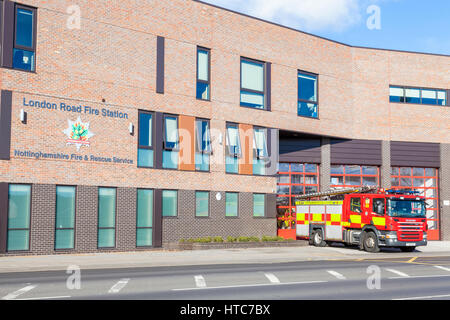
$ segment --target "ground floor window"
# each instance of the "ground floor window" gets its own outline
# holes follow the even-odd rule
[[[430,240],[439,240],[439,197],[438,190],[439,186],[438,179],[438,169],[432,168],[406,167],[392,167],[391,180],[392,188],[399,190],[413,190],[418,192],[422,196],[426,197],[427,209],[427,219],[429,231],[428,234]]]
[[[263,194],[254,194],[253,197],[253,216],[256,217],[264,217],[265,215],[265,195]]]
[[[30,227],[31,193],[31,185],[18,185],[10,184],[8,194],[9,199],[8,204],[8,219],[7,242],[7,251],[28,251],[30,248]]]
[[[331,187],[338,188],[346,188],[366,186],[379,186],[379,167],[375,166],[348,165],[347,165],[331,165],[331,178],[330,183]]]
[[[98,248],[115,248],[115,236],[116,214],[116,188],[99,188],[98,193]]]
[[[153,202],[154,198],[153,194],[153,190],[139,189],[137,192],[137,211],[136,234],[136,247],[148,247],[152,246],[152,242],[153,236],[152,237],[153,223]]]
[[[233,193],[227,192],[226,195],[226,217],[237,217],[238,215],[238,201],[239,197],[238,193]]]
[[[55,249],[73,249],[75,240],[75,200],[76,188],[68,186],[56,186],[56,210],[55,233]]]

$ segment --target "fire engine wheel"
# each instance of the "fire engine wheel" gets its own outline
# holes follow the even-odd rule
[[[323,240],[323,233],[321,229],[316,229],[318,230],[314,230],[312,235],[313,245],[317,247],[324,247],[328,244]]]
[[[370,231],[365,234],[363,242],[364,250],[368,252],[375,253],[380,251],[378,244],[378,240],[376,235],[374,232]]]

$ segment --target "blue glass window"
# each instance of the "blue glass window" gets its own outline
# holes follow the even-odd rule
[[[178,122],[178,118],[175,116],[170,116],[166,115],[164,118],[164,139],[163,162],[163,168],[168,169],[177,169],[179,160],[179,145]]]
[[[197,83],[196,98],[203,100],[210,100],[210,50],[201,48],[197,48]]]
[[[13,68],[28,71],[35,71],[35,41],[34,37],[35,29],[35,9],[28,8],[16,5],[15,34],[14,38],[13,61]]]
[[[75,221],[75,200],[76,188],[68,186],[56,186],[56,220],[55,243],[55,249],[73,249],[74,247],[75,233],[74,235]]]
[[[241,58],[241,95],[240,102],[241,106],[249,107],[259,109],[265,109],[265,101],[264,82],[265,72],[264,63],[260,62],[252,61]]]
[[[234,124],[227,124],[226,146],[226,173],[238,173],[238,159],[241,155],[241,151],[239,131],[238,125]]]
[[[318,87],[317,83],[318,81],[318,76],[316,75],[300,72],[298,72],[298,115],[300,116],[314,118],[318,118]]]
[[[98,191],[98,248],[111,248],[115,247],[115,237],[116,215],[116,189],[112,188],[99,188]]]
[[[152,246],[153,241],[152,240],[153,216],[153,190],[139,189],[137,192],[137,208],[136,241],[136,247],[145,247]]]
[[[210,192],[199,191],[197,192],[196,193],[196,217],[208,217],[209,215],[209,200]]]
[[[253,197],[253,216],[256,217],[264,217],[265,215],[265,195],[263,194],[254,194]]]
[[[138,163],[138,167],[153,167],[154,156],[153,151],[153,114],[145,112],[139,112],[139,130]]]
[[[417,104],[436,105],[445,106],[447,103],[447,95],[445,90],[434,89],[428,88],[415,88],[396,86],[390,86],[390,102],[395,103],[406,103]]]
[[[209,124],[209,120],[205,120],[197,119],[196,122],[196,154],[195,158],[196,170],[201,171],[209,171],[210,165],[209,166],[210,160],[210,154],[212,153],[210,131]]]
[[[24,251],[29,250],[30,226],[31,193],[31,185],[9,185],[8,221],[7,242],[7,251]]]
[[[266,170],[265,171],[266,162],[268,157],[267,134],[267,129],[263,128],[258,128],[254,127],[254,146],[253,169],[253,174],[258,175],[264,175]]]
[[[175,190],[163,190],[162,193],[162,216],[165,217],[176,217],[178,212],[177,210],[178,198],[178,192]]]

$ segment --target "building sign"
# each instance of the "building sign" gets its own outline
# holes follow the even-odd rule
[[[68,120],[68,128],[63,131],[68,137],[67,141],[67,145],[75,145],[78,152],[82,146],[89,146],[90,144],[89,139],[95,135],[90,131],[90,124],[82,122],[80,116],[76,121]]]

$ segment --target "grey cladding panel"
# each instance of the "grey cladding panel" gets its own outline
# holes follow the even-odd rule
[[[382,142],[377,140],[355,140],[335,139],[331,139],[331,164],[346,164],[373,165],[382,166]]]
[[[426,143],[404,142],[393,141],[391,144],[391,165],[394,166],[422,167],[427,167],[440,168],[440,145],[436,143]]]
[[[321,163],[321,139],[299,138],[281,138],[279,144],[280,162]]]

